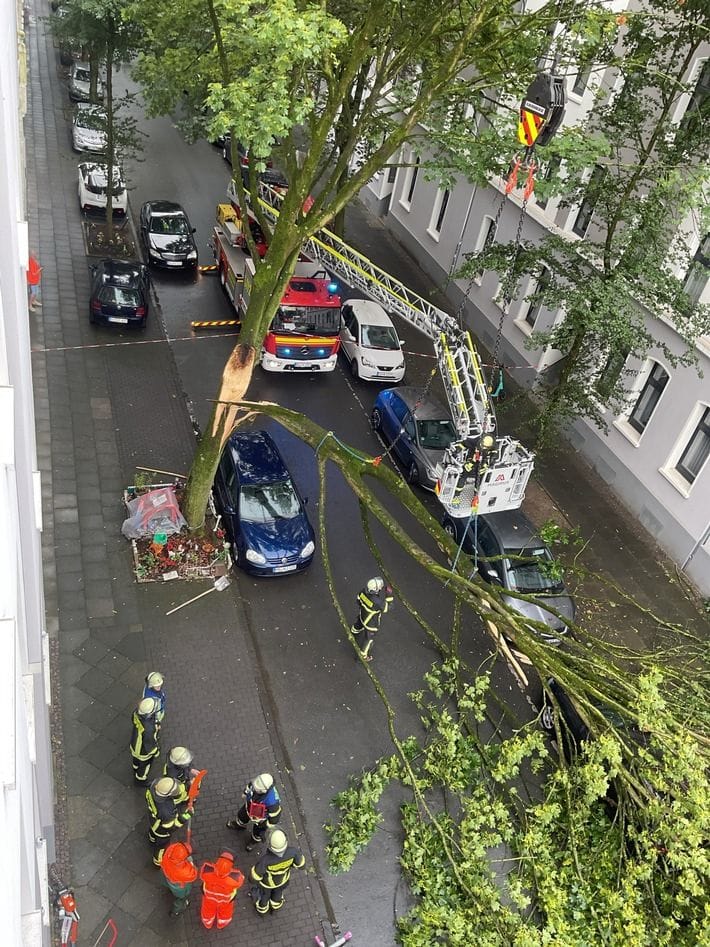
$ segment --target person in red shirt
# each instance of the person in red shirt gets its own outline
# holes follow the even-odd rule
[[[189,904],[189,896],[193,882],[197,879],[198,871],[191,858],[192,850],[189,844],[181,842],[169,844],[165,851],[161,863],[161,868],[165,882],[175,898],[169,916],[176,917],[182,914]]]
[[[224,850],[214,863],[204,862],[200,869],[200,878],[203,883],[203,898],[201,908],[201,921],[206,928],[211,929],[216,920],[217,929],[222,929],[228,926],[232,920],[236,895],[245,880],[240,870],[235,867],[232,853]]]
[[[39,298],[42,268],[34,255],[30,254],[29,259],[27,273],[27,278],[29,297],[29,309],[34,312],[37,308],[41,308],[42,304]]]

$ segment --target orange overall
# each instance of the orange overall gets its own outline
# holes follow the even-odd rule
[[[200,878],[203,883],[203,898],[201,908],[201,917],[203,925],[210,930],[216,921],[217,929],[222,929],[230,924],[233,916],[235,898],[238,890],[243,884],[245,879],[240,870],[234,866],[232,853],[223,852],[214,863],[204,862],[200,869]]]

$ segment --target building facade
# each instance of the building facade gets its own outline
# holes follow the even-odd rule
[[[669,365],[660,345],[642,360],[629,358],[624,366],[628,395],[626,408],[617,416],[606,411],[607,433],[581,417],[566,432],[571,443],[704,595],[710,594],[710,336],[696,343],[697,366]],[[427,179],[419,166],[428,156],[405,145],[396,166],[382,171],[361,193],[361,197],[443,290],[456,311],[461,307],[468,326],[484,348],[493,351],[503,311],[498,296],[500,277],[491,270],[464,281],[452,277],[468,255],[480,251],[491,237],[504,244],[513,240],[519,228],[522,240],[537,244],[550,232],[578,239],[595,225],[593,207],[585,202],[566,208],[557,198],[543,199],[533,194],[523,212],[520,188],[506,197],[502,179],[478,189],[460,176],[446,189]],[[545,277],[545,271],[529,276],[504,314],[497,352],[519,384],[531,387],[540,374],[564,357],[562,351],[528,347],[534,329],[547,329],[563,316],[527,299]],[[617,93],[620,79],[611,71],[581,70],[566,77],[565,123],[583,123],[598,92],[608,96]],[[697,214],[682,223],[695,254],[676,270],[692,300],[710,304],[710,235],[701,232]],[[688,90],[677,98],[673,121],[682,121],[683,115],[706,104],[710,95],[710,49],[706,47],[693,60],[684,79]],[[680,357],[685,348],[670,322],[646,311],[643,317],[654,338]]]
[[[29,250],[25,202],[22,120],[25,111],[26,71],[22,3],[0,3],[0,273],[0,837],[0,870],[4,882],[0,888],[0,910],[4,942],[25,947],[51,944],[51,908],[48,889],[47,865],[55,860],[52,764],[50,730],[49,640],[45,620],[41,547],[41,492],[36,451],[26,274]]]

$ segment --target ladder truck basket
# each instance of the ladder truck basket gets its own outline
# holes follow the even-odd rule
[[[468,453],[460,450],[448,451],[440,468],[436,493],[439,500],[449,515],[455,518],[468,517],[478,497],[477,511],[481,513],[518,509],[523,501],[526,487],[533,469],[534,456],[518,442],[508,437],[501,437],[497,443],[497,456],[487,467],[482,464],[478,487],[474,473],[465,469]]]
[[[495,417],[490,405],[486,384],[482,374],[480,362],[469,332],[464,330],[457,339],[452,339],[453,347],[443,331],[435,341],[435,349],[440,373],[458,436],[464,440],[486,434],[492,434],[496,427]]]

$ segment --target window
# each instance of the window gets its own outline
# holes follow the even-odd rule
[[[676,469],[690,484],[694,483],[710,453],[710,407],[706,407],[693,434],[681,455],[676,465]]]
[[[542,176],[542,181],[548,181],[557,174],[561,165],[561,158],[557,156],[550,159],[547,163]],[[546,208],[549,201],[549,197],[536,197],[536,202],[537,206],[544,210]]]
[[[576,95],[581,97],[586,89],[591,73],[592,67],[590,63],[588,65],[581,67],[577,74],[571,90],[572,94]]]
[[[600,166],[596,166],[589,180],[585,196],[572,229],[574,233],[581,237],[585,236],[587,230],[600,195],[600,188],[606,173],[605,169]]]
[[[482,221],[481,228],[475,250],[474,257],[485,251],[495,241],[496,227],[495,221],[491,217],[485,216]],[[482,268],[474,273],[474,278],[479,284],[486,269]]]
[[[633,409],[629,415],[628,422],[638,433],[643,433],[657,405],[670,377],[661,364],[654,362],[647,378],[640,392]]]
[[[387,183],[393,184],[395,180],[396,176],[398,170],[396,165],[392,165],[388,168],[387,175]]]
[[[707,108],[710,97],[710,58],[702,64],[697,81],[686,110],[680,124],[680,128],[683,132],[692,134],[697,128],[699,132],[703,120],[707,121]]]
[[[524,319],[533,329],[543,305],[541,296],[550,285],[552,276],[551,272],[547,267],[543,267],[538,277],[534,293]]]
[[[408,160],[404,163],[408,163],[403,176],[403,181],[400,202],[408,211],[411,207],[411,203],[417,179],[420,161],[419,156],[415,156],[414,152],[410,150]]]
[[[434,204],[430,226],[430,231],[438,235],[441,231],[449,200],[450,192],[448,188],[438,191]]]
[[[629,353],[629,349],[625,348],[613,349],[608,356],[606,362],[597,376],[595,387],[597,393],[602,399],[606,399],[610,397],[619,378]]]
[[[693,305],[698,303],[710,279],[710,234],[706,234],[699,246],[691,262],[685,277],[683,288]]]

